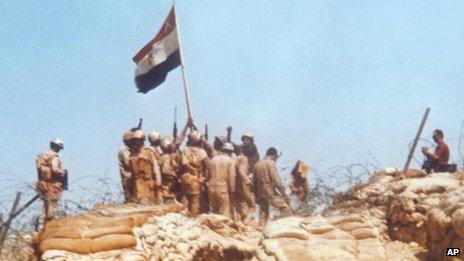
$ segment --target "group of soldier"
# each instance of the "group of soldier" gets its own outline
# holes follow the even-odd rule
[[[147,137],[141,129],[133,129],[123,134],[124,147],[119,151],[118,156],[122,185],[126,202],[165,204],[179,202],[187,205],[189,215],[194,216],[210,212],[219,214],[248,223],[254,219],[255,205],[259,206],[260,214],[259,222],[263,226],[269,218],[270,207],[277,208],[282,216],[291,215],[290,199],[278,174],[276,163],[279,156],[275,148],[269,148],[264,159],[260,160],[258,151],[251,133],[244,134],[241,138],[242,144],[236,144],[231,141],[231,127],[227,128],[228,136],[216,136],[212,143],[198,131],[190,119],[178,137],[162,136],[156,132],[149,133]],[[187,136],[187,142],[185,148],[181,149],[181,145]],[[143,142],[148,138],[149,145],[145,147]]]
[[[187,205],[189,215],[194,217],[202,213],[217,213],[249,224],[254,218],[257,204],[259,208],[259,225],[263,226],[269,218],[271,208],[278,210],[281,216],[287,216],[293,213],[288,195],[278,173],[276,162],[280,155],[274,147],[268,149],[264,158],[260,160],[258,150],[252,133],[246,133],[241,138],[242,144],[233,143],[231,139],[232,126],[227,128],[227,136],[216,136],[211,144],[206,134],[202,135],[190,119],[178,137],[162,136],[156,132],[149,133],[147,138],[140,125],[123,134],[123,148],[117,153],[125,203],[152,204],[168,204],[178,202]],[[63,168],[58,154],[64,147],[63,140],[55,139],[50,142],[50,149],[37,157],[38,182],[36,186],[44,202],[45,214],[45,222],[53,219],[57,211],[57,205],[63,189],[67,189],[67,170]],[[434,131],[433,138],[437,145],[434,153],[427,148],[421,150],[427,158],[423,167],[427,173],[433,172],[456,171],[456,164],[448,164],[450,153],[442,131],[438,129]],[[293,180],[289,188],[301,202],[306,202],[308,191],[308,184],[306,176],[310,168],[299,160],[292,172]],[[181,145],[187,136],[186,146],[181,150]],[[146,137],[150,145],[145,146]]]
[[[269,218],[271,207],[280,210],[280,216],[287,216],[293,213],[290,203],[290,199],[280,178],[276,164],[279,154],[274,147],[268,149],[264,158],[260,160],[258,150],[252,133],[246,133],[241,138],[241,144],[234,144],[231,139],[232,127],[227,127],[227,136],[215,136],[213,142],[209,141],[207,135],[202,135],[190,119],[178,137],[162,136],[156,132],[152,132],[147,135],[138,127],[124,133],[123,138],[124,145],[117,154],[125,203],[152,204],[166,204],[178,202],[187,205],[188,214],[193,217],[203,213],[216,213],[248,223],[254,220],[256,205],[259,205],[259,224],[264,225]],[[39,176],[37,187],[42,196],[45,208],[45,223],[55,217],[57,204],[65,187],[63,180],[67,180],[67,171],[63,168],[58,154],[64,147],[64,143],[59,138],[50,142],[50,150],[38,156],[36,164]],[[181,148],[184,138],[188,138],[185,147]],[[147,138],[149,145],[144,146]]]

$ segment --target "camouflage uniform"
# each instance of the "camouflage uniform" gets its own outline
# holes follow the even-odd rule
[[[160,161],[161,167],[160,165],[162,179],[161,192],[163,199],[163,203],[174,203],[176,194],[175,185],[178,181],[178,175],[177,175],[179,167],[178,158],[176,153],[166,153],[161,156]]]
[[[58,202],[62,196],[63,184],[59,181],[62,176],[67,172],[62,168],[62,164],[58,153],[50,149],[44,153],[38,156],[38,158],[42,157],[44,167],[48,170],[44,171],[41,171],[39,165],[38,168],[39,180],[36,187],[41,196],[44,203],[45,222],[47,222],[54,218],[58,207]]]
[[[207,152],[201,148],[192,146],[188,146],[182,151],[181,156],[182,174],[181,181],[182,191],[187,200],[189,212],[191,216],[195,216],[200,213],[207,213],[209,210],[208,198],[206,192],[204,181],[204,171],[207,158]]]
[[[235,207],[240,216],[241,220],[247,223],[252,219],[255,209],[255,198],[253,192],[253,179],[252,175],[249,170],[248,158],[243,155],[238,155],[235,160],[236,162],[236,171],[237,175],[236,186],[236,195],[237,199]]]
[[[161,186],[161,176],[159,166],[152,152],[146,148],[142,148],[139,152],[132,154],[129,159],[129,167],[131,174],[131,178],[134,190],[133,197],[133,201],[140,203],[159,203],[156,197],[157,193]]]
[[[118,155],[118,160],[119,170],[121,178],[122,186],[124,194],[124,198],[126,203],[130,201],[132,198],[133,191],[133,187],[131,183],[131,174],[129,170],[129,164],[130,152],[129,147],[125,146],[119,150]]]
[[[230,156],[221,153],[210,160],[207,165],[206,178],[208,185],[208,193],[212,210],[212,212],[223,215],[227,217],[232,217],[230,202],[230,198],[234,197],[235,189],[235,181],[236,173],[234,160]]]

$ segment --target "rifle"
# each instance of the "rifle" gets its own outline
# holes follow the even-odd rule
[[[174,119],[173,128],[173,135],[174,139],[177,139],[178,135],[177,122],[177,107],[175,107]]]
[[[142,128],[143,120],[141,117],[139,120],[138,126],[134,128],[131,129],[132,133],[133,132],[137,130],[141,130]]]
[[[227,130],[227,140],[230,144],[231,140],[232,128],[231,126],[228,126],[226,130]]]
[[[205,124],[205,134],[204,135],[206,140],[208,140],[209,136],[208,129],[208,124]]]
[[[68,171],[66,170],[64,175],[61,177],[60,182],[62,183],[63,189],[64,190],[68,190]]]

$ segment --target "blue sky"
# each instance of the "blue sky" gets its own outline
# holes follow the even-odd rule
[[[408,152],[408,143],[414,136],[425,108],[431,106],[431,113],[423,135],[429,139],[434,128],[443,129],[452,149],[452,160],[458,161],[458,136],[464,117],[463,103],[464,87],[464,1],[330,1],[177,1],[177,6],[195,120],[199,126],[209,123],[210,135],[224,134],[226,125],[233,125],[235,140],[244,132],[252,130],[262,155],[268,146],[275,146],[284,153],[280,165],[292,165],[299,158],[320,169],[368,160],[372,154],[378,159],[381,167],[403,165]],[[35,182],[35,155],[47,149],[50,138],[60,136],[66,143],[62,158],[71,175],[71,180],[90,175],[106,175],[118,180],[116,154],[121,145],[122,133],[137,124],[139,118],[144,118],[145,130],[156,130],[166,134],[171,132],[174,106],[178,107],[180,123],[186,115],[180,70],[172,72],[165,83],[147,95],[137,93],[133,81],[135,65],[130,59],[158,31],[170,8],[171,1],[1,1],[0,6],[0,118],[2,122],[0,141],[3,153],[0,159],[1,175],[15,174],[30,182]]]

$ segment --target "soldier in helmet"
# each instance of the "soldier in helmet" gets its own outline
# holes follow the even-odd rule
[[[178,182],[178,175],[177,175],[179,167],[178,158],[176,154],[176,147],[174,139],[170,136],[162,137],[161,144],[161,148],[163,153],[160,159],[160,166],[162,181],[161,192],[164,204],[174,203],[176,194],[175,187],[176,182]]]
[[[232,218],[234,217],[229,201],[235,197],[235,181],[236,173],[234,160],[230,156],[233,151],[233,145],[227,142],[221,149],[221,153],[213,157],[207,164],[206,177],[208,187],[208,191],[212,212]]]
[[[244,154],[248,159],[248,161],[250,172],[252,172],[253,167],[259,160],[259,153],[257,147],[254,142],[254,137],[252,133],[250,132],[246,132],[241,138],[242,141],[241,148]]]
[[[128,203],[132,198],[133,188],[131,182],[131,174],[129,168],[129,164],[130,152],[129,145],[133,132],[129,131],[123,134],[123,140],[124,146],[119,150],[118,155],[118,162],[121,179],[125,202]]]
[[[224,144],[228,142],[227,137],[226,137],[222,135],[219,135],[215,137],[212,145],[209,141],[208,141],[204,139],[202,141],[205,146],[207,153],[209,158],[212,158],[217,155],[221,153],[221,149]]]
[[[44,224],[54,218],[57,212],[58,202],[61,197],[63,188],[63,180],[67,175],[67,170],[62,167],[62,164],[58,153],[64,148],[64,144],[62,140],[56,138],[50,142],[50,149],[42,154],[38,155],[36,162],[39,180],[36,187],[44,203],[45,217]]]
[[[162,149],[160,147],[161,140],[161,136],[158,132],[154,131],[148,135],[148,140],[150,144],[149,148],[148,146],[147,148],[152,151],[155,156],[155,157],[157,160],[161,157],[162,153]]]
[[[140,130],[134,130],[129,141],[129,146],[131,154],[129,161],[129,169],[131,173],[131,178],[134,190],[133,193],[133,201],[144,204],[154,203],[158,203],[156,198],[157,192],[161,186],[161,176],[159,166],[151,151],[144,147],[145,134]]]
[[[280,211],[280,217],[290,216],[293,212],[290,205],[290,199],[285,190],[277,170],[276,162],[279,157],[276,148],[270,147],[266,153],[266,157],[255,164],[253,170],[255,181],[255,188],[256,202],[258,203],[260,210],[260,218],[259,222],[260,226],[264,226],[269,218],[270,214],[270,206]]]
[[[194,130],[189,133],[188,138],[187,146],[181,153],[180,161],[181,165],[181,181],[182,191],[186,198],[190,215],[195,216],[201,213],[207,213],[209,209],[208,197],[204,183],[204,174],[208,157],[207,153],[202,147],[202,139],[201,135],[198,131]]]

